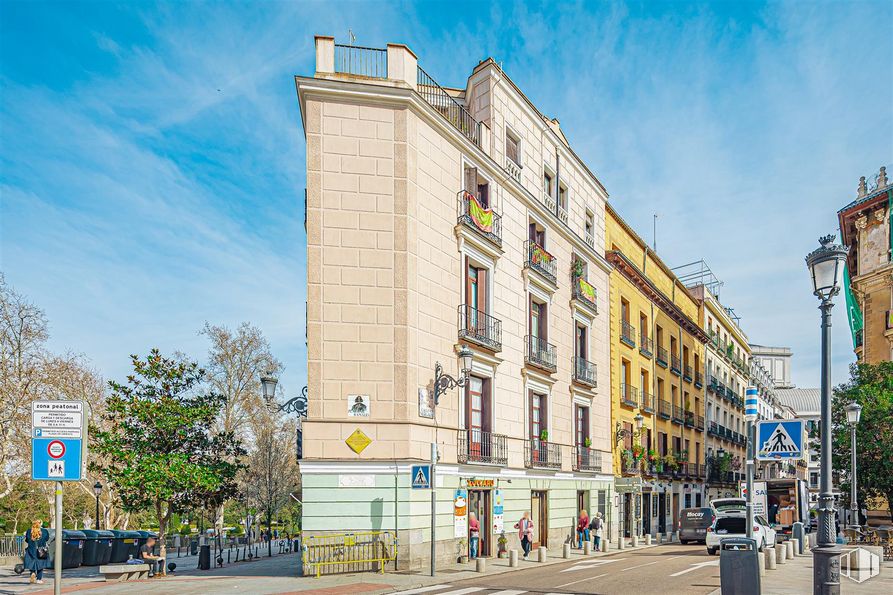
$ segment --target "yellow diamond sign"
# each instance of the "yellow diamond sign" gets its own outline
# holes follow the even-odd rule
[[[360,429],[356,429],[345,441],[348,446],[356,453],[359,454],[371,444],[372,440],[364,433]]]

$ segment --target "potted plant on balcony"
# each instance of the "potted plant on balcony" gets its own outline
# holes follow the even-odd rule
[[[672,470],[678,469],[678,462],[676,458],[673,454],[668,454],[663,457],[663,462],[666,467]]]
[[[586,448],[590,448],[592,443],[591,438],[587,437],[585,438],[584,439],[584,443],[583,443]]]
[[[624,466],[628,467],[632,464],[635,459],[634,454],[632,450],[626,450],[622,451],[621,456]]]
[[[539,440],[544,442],[548,441],[548,430],[544,429],[540,431]]]
[[[578,258],[572,264],[572,273],[574,280],[582,277],[584,272],[583,261]]]
[[[635,444],[632,449],[633,455],[635,460],[640,461],[643,457],[645,451],[644,447],[640,444]]]

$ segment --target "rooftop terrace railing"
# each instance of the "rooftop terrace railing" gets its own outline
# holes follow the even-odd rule
[[[466,109],[451,96],[429,75],[419,66],[417,81],[417,91],[424,100],[438,111],[456,128],[479,147],[481,143],[481,124],[474,119]]]
[[[387,60],[387,49],[381,49],[339,44],[335,44],[335,72],[365,77],[386,79],[388,75]]]

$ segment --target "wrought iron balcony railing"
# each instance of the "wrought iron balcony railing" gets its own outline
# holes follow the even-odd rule
[[[628,459],[624,458],[621,462],[621,470],[624,475],[635,475],[639,474],[641,467],[641,461],[634,459]]]
[[[684,408],[678,405],[673,405],[673,421],[680,424],[684,423]]]
[[[470,191],[463,190],[458,193],[458,223],[471,229],[485,238],[498,247],[502,246],[501,216],[491,208],[484,208]]]
[[[681,363],[679,357],[676,355],[671,355],[671,359],[670,368],[671,372],[677,375],[681,375]]]
[[[659,416],[665,419],[670,419],[672,412],[672,406],[668,401],[664,400],[659,400],[659,408],[658,410]]]
[[[580,445],[573,448],[573,470],[580,472],[602,472],[602,452],[585,446]]]
[[[620,385],[621,397],[621,403],[627,406],[634,407],[638,407],[638,392],[636,388],[628,384],[624,383]]]
[[[683,369],[683,379],[688,382],[691,382],[693,379],[693,370],[691,366],[687,365],[685,365]]]
[[[684,411],[684,423],[686,427],[694,427],[695,423],[695,419],[694,412],[690,411]]]
[[[459,305],[458,314],[459,339],[465,339],[497,352],[501,350],[501,320],[468,305]]]
[[[597,373],[596,364],[592,363],[581,357],[572,357],[573,377],[574,381],[592,387],[597,387]]]
[[[458,431],[458,463],[478,463],[500,465],[507,465],[508,461],[507,436],[475,429],[468,429]]]
[[[666,368],[668,364],[668,353],[666,349],[662,347],[658,346],[657,351],[656,363],[662,367]]]
[[[654,413],[655,402],[654,395],[644,391],[641,392],[641,407],[643,411],[650,413]]]
[[[572,297],[588,307],[597,314],[598,313],[597,296],[596,289],[584,279],[579,277],[574,279],[572,287]]]
[[[554,256],[541,247],[535,242],[529,240],[525,242],[525,251],[526,255],[525,268],[536,271],[553,284],[557,284],[556,267],[556,262]]]
[[[707,427],[707,431],[708,435],[717,436],[719,436],[719,432],[717,424],[715,421],[710,421]]]
[[[635,330],[633,326],[627,321],[621,321],[621,327],[620,340],[624,343],[631,347],[635,348]]]
[[[334,65],[334,72],[370,78],[388,79],[387,67],[387,49],[381,49],[339,44],[335,44]]]
[[[695,424],[695,428],[699,431],[704,431],[705,422],[704,417],[704,416],[699,415],[697,416],[696,417]]]
[[[525,463],[528,468],[549,468],[556,469],[561,467],[561,448],[559,444],[552,443],[536,438],[532,438],[525,442]]]
[[[694,383],[697,388],[703,388],[703,376],[701,372],[696,370],[694,379]]]
[[[465,107],[461,105],[451,96],[429,75],[419,66],[417,72],[417,91],[422,98],[437,111],[458,130],[476,145],[481,146],[481,124],[472,117]]]
[[[525,342],[527,347],[525,355],[525,363],[535,366],[550,372],[554,372],[557,368],[556,359],[556,350],[555,346],[535,336],[525,336]]]
[[[649,337],[645,334],[640,331],[640,345],[639,349],[641,354],[646,357],[652,357],[653,353],[653,339]]]

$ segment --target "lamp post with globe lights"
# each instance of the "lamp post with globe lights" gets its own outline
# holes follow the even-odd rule
[[[820,299],[821,323],[821,413],[820,419],[821,451],[820,484],[817,546],[814,551],[813,591],[815,595],[838,595],[840,591],[840,560],[841,550],[836,543],[834,499],[831,475],[832,470],[831,417],[831,372],[830,368],[831,352],[830,333],[833,299],[840,291],[847,248],[834,243],[835,235],[820,237],[820,246],[805,258],[813,281],[814,295]]]
[[[851,518],[851,528],[855,530],[859,528],[860,524],[857,501],[857,472],[856,449],[856,428],[860,419],[862,407],[854,401],[848,404],[845,408],[847,419],[851,432],[851,492],[850,496]]]

